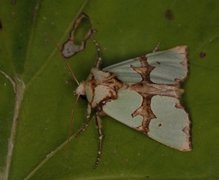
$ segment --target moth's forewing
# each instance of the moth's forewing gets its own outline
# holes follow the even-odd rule
[[[154,68],[150,74],[150,79],[153,83],[162,84],[173,84],[177,83],[176,79],[177,80],[181,81],[185,79],[187,75],[188,70],[187,63],[187,50],[186,46],[178,46],[178,47],[163,51],[153,53],[146,55],[148,64],[154,67]]]
[[[143,66],[149,67],[150,66],[152,67],[151,71],[148,71],[149,78],[153,83],[162,84],[174,84],[176,83],[176,79],[180,80],[184,80],[184,79],[187,75],[188,70],[187,65],[187,47],[185,46],[177,46],[177,47],[167,50],[147,54],[143,56],[131,59],[103,68],[104,71],[108,71],[116,74],[119,79],[125,83],[137,83],[142,81],[142,78],[140,74],[135,71],[132,67],[139,68]],[[148,63],[146,64],[142,64],[141,62],[141,58],[144,57],[146,58],[144,60]]]
[[[127,83],[137,83],[141,81],[142,79],[140,74],[136,73],[136,72],[131,66],[137,67],[141,67],[141,62],[140,64],[139,58],[133,58],[135,59],[126,60],[128,61],[123,61],[119,63],[103,68],[104,71],[108,71],[113,73],[116,74],[117,78],[121,80],[122,82]]]
[[[133,117],[132,114],[137,108],[141,106],[143,99],[141,95],[134,91],[130,90],[119,90],[118,93],[118,98],[107,103],[103,107],[103,111],[110,116],[115,119],[116,119],[122,123],[132,128],[137,128],[137,127],[141,126],[143,118],[144,117],[139,116]]]

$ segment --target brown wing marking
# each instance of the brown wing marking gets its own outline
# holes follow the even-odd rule
[[[137,128],[137,130],[142,132],[146,134],[148,131],[149,124],[151,120],[151,119],[156,118],[156,117],[152,111],[151,108],[151,98],[154,96],[152,95],[144,94],[142,95],[143,99],[141,106],[132,113],[132,117],[134,117],[138,115],[139,115],[143,117],[143,121],[141,126]]]
[[[152,83],[150,79],[150,74],[151,72],[155,67],[149,65],[147,61],[147,57],[145,56],[140,56],[139,58],[140,64],[141,62],[141,67],[137,67],[131,66],[131,68],[139,74],[141,75],[142,79],[142,81],[144,81]]]

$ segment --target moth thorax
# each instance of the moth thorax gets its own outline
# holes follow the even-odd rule
[[[77,88],[76,91],[77,96],[78,95],[83,95],[81,96],[85,95],[86,91],[85,93],[85,82],[81,82]]]

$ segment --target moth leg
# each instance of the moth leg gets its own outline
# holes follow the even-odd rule
[[[152,52],[153,52],[153,53],[158,51],[160,48],[160,43],[159,41],[155,47]]]
[[[90,122],[93,118],[94,116],[92,115],[91,117],[91,107],[89,104],[88,107],[89,110],[86,111],[88,111],[87,113],[86,120],[82,125],[77,131],[75,134],[76,137],[80,135],[80,134],[86,130]],[[71,129],[73,129],[73,121],[74,115],[73,117],[74,113],[74,108],[72,108],[71,119]],[[72,133],[70,130],[69,135],[70,138],[72,134]]]
[[[99,113],[96,113],[96,121],[97,129],[99,137],[98,136],[99,141],[98,145],[98,149],[95,165],[95,169],[99,164],[101,159],[103,146],[103,138],[104,136],[102,130],[102,126],[101,119]]]
[[[81,132],[86,132],[84,131],[88,128],[89,124],[93,117],[92,117],[90,118],[89,118],[85,121],[81,127],[81,129],[80,127],[76,133],[75,132],[75,137],[77,137],[83,133]]]
[[[91,114],[91,111],[92,109],[90,104],[88,104],[87,109],[87,113],[86,118],[89,119]]]
[[[101,49],[98,42],[93,38],[92,39],[94,44],[96,48],[97,56],[97,61],[95,66],[98,70],[99,69],[102,62]]]

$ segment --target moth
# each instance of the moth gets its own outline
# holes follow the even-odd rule
[[[107,115],[124,124],[132,128],[165,145],[181,151],[191,151],[191,145],[190,122],[189,115],[181,104],[180,99],[183,92],[180,85],[186,78],[188,73],[187,52],[187,46],[178,46],[171,49],[151,53],[127,60],[101,69],[100,64],[101,59],[100,57],[95,67],[91,69],[90,73],[85,81],[82,81],[76,89],[76,94],[79,96],[85,96],[88,102],[87,109],[87,118],[90,118],[91,111],[95,108],[95,113],[99,136],[99,148],[97,160],[97,164],[99,162],[102,151],[102,143],[103,137],[101,121],[101,115]]]
[[[88,103],[87,108],[87,121],[83,127],[77,132],[81,133],[88,126],[88,122],[92,119],[91,114],[94,114],[97,126],[99,137],[98,154],[97,152],[96,166],[99,163],[102,155],[103,137],[101,117],[105,115],[109,116],[133,129],[140,132],[157,141],[160,143],[180,151],[189,151],[192,149],[191,142],[191,132],[190,128],[191,124],[189,117],[189,115],[183,106],[180,101],[183,91],[180,84],[187,78],[188,72],[187,48],[184,44],[167,50],[159,51],[155,50],[151,53],[117,63],[107,67],[101,68],[102,59],[99,44],[93,39],[96,47],[98,56],[96,64],[91,70],[87,79],[79,83],[72,72],[73,77],[78,84],[76,91],[76,95],[86,97]]]

